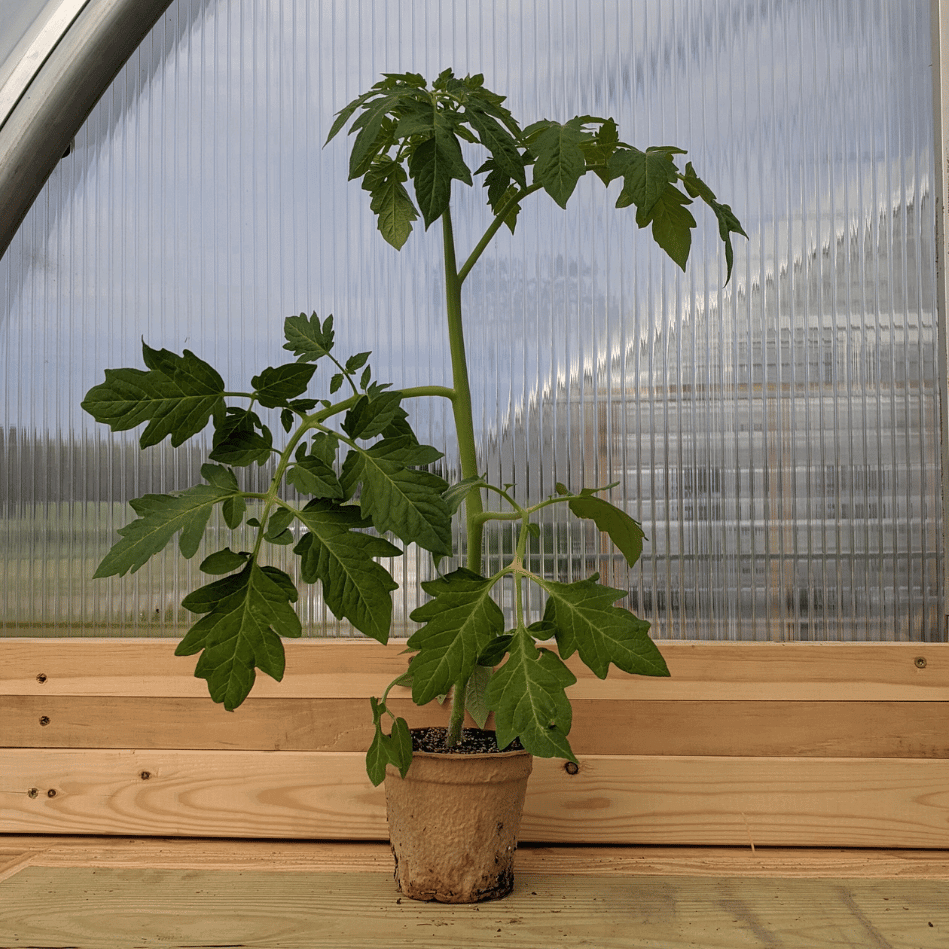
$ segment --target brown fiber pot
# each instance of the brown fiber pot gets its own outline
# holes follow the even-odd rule
[[[388,766],[385,783],[390,839],[395,861],[395,879],[401,894],[416,900],[455,903],[472,903],[503,898],[513,890],[513,860],[533,756],[524,751],[468,755],[415,752],[407,776],[403,779],[394,767]]]

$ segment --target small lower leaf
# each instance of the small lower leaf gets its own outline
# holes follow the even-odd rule
[[[635,565],[642,553],[644,533],[640,524],[627,514],[604,499],[593,495],[582,495],[573,498],[568,502],[571,512],[577,517],[593,520],[599,530],[607,533],[611,540],[623,554],[629,566]]]

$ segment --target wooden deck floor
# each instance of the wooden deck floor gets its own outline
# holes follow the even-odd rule
[[[507,900],[477,906],[451,907],[400,900],[391,879],[391,859],[386,844],[35,837],[0,837],[0,947],[127,949],[131,947],[225,947],[299,949],[362,947],[504,947],[591,946],[600,949],[745,949],[749,947],[896,949],[945,949],[949,944],[949,853],[925,851],[821,851],[606,847],[525,847],[518,851],[516,891]]]

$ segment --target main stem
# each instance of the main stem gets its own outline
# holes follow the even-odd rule
[[[454,392],[452,403],[462,479],[478,477],[478,469],[471,396],[465,347],[461,297],[462,281],[458,273],[450,212],[447,208],[442,214],[447,319]],[[483,513],[483,504],[480,489],[469,492],[465,502],[465,515],[467,531],[467,568],[478,574],[481,570],[484,525],[479,515]],[[449,748],[461,743],[464,717],[467,680],[455,683],[447,739]]]

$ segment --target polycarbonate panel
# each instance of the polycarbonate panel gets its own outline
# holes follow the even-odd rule
[[[9,635],[169,635],[187,621],[177,603],[198,578],[195,565],[165,554],[129,579],[90,579],[135,496],[190,485],[206,441],[190,452],[137,448],[134,433],[113,436],[83,415],[78,403],[107,367],[140,365],[140,342],[206,357],[238,388],[266,363],[280,364],[282,319],[301,311],[335,315],[341,353],[371,349],[376,377],[407,386],[449,382],[438,227],[414,233],[400,254],[381,241],[359,183],[347,183],[347,141],[323,145],[334,112],[388,71],[481,72],[523,122],[585,113],[614,116],[631,145],[678,144],[743,222],[751,240],[736,242],[735,272],[728,286],[715,221],[701,211],[687,275],[670,263],[598,182],[583,181],[567,212],[538,195],[523,208],[515,235],[500,234],[464,287],[481,467],[525,498],[542,500],[560,480],[571,486],[617,484],[610,496],[643,522],[649,540],[640,566],[628,572],[599,534],[552,517],[542,533],[537,556],[564,579],[599,573],[624,589],[659,638],[917,640],[942,639],[931,90],[929,0],[649,0],[446,2],[442,0],[185,0],[175,3],[104,97],[44,190],[0,266],[0,499],[0,625]],[[462,259],[487,224],[481,193],[458,186],[454,228]],[[451,419],[443,404],[418,405],[414,417],[421,438],[443,446]],[[302,607],[310,635],[348,634],[310,590]],[[396,570],[409,578],[434,575],[427,559],[408,555]],[[488,539],[494,566],[511,541],[503,532]],[[409,591],[397,596],[399,624],[417,603]]]

